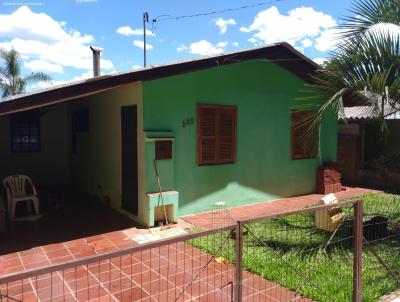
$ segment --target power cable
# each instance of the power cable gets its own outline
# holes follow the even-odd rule
[[[241,10],[260,6],[272,4],[285,1],[286,0],[275,0],[271,1],[265,1],[238,7],[225,9],[216,11],[212,11],[203,13],[198,13],[190,15],[173,16],[171,15],[164,15],[156,16],[158,17],[152,19],[152,23],[160,22],[162,21],[175,20],[186,19],[190,18],[206,16],[211,15],[224,13],[228,12]]]

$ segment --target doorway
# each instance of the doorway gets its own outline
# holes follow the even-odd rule
[[[131,213],[137,216],[138,214],[138,175],[137,152],[137,105],[132,105],[121,107],[121,132],[122,172],[122,208]]]

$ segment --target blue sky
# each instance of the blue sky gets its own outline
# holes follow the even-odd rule
[[[0,48],[14,48],[21,53],[25,74],[34,71],[43,71],[52,75],[54,85],[90,77],[92,73],[91,52],[88,45],[94,45],[104,48],[102,56],[102,74],[131,70],[143,66],[142,15],[144,11],[148,11],[150,21],[158,16],[166,15],[171,17],[222,10],[261,2],[265,4],[251,8],[199,17],[176,20],[164,20],[162,16],[157,23],[148,24],[148,65],[153,65],[251,48],[281,41],[289,42],[306,55],[320,62],[327,57],[334,45],[335,27],[339,22],[339,18],[347,14],[352,2],[345,0],[293,0],[273,1],[251,0],[133,0],[33,0],[28,2],[7,0],[0,0]]]

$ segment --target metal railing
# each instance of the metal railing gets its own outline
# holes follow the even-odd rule
[[[316,271],[315,264],[320,269],[325,269],[335,251],[342,249],[346,254],[345,271],[351,285],[349,290],[350,300],[361,302],[362,234],[362,219],[363,215],[362,202],[357,200],[343,202],[333,205],[318,206],[246,220],[212,229],[122,249],[86,258],[48,266],[43,268],[28,270],[16,274],[0,277],[0,301],[160,301],[310,301],[318,299],[322,301],[340,301],[329,296],[333,291],[326,287],[328,280],[320,281],[321,272]],[[345,214],[331,232],[315,227],[313,213],[325,213],[326,217],[320,217],[328,221],[334,213],[328,212],[342,207]],[[302,259],[304,264],[300,265]]]

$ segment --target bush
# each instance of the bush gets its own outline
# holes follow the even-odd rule
[[[387,171],[400,172],[400,152],[394,152],[392,153],[384,154],[379,157],[371,162],[371,168],[372,168],[378,171]]]

